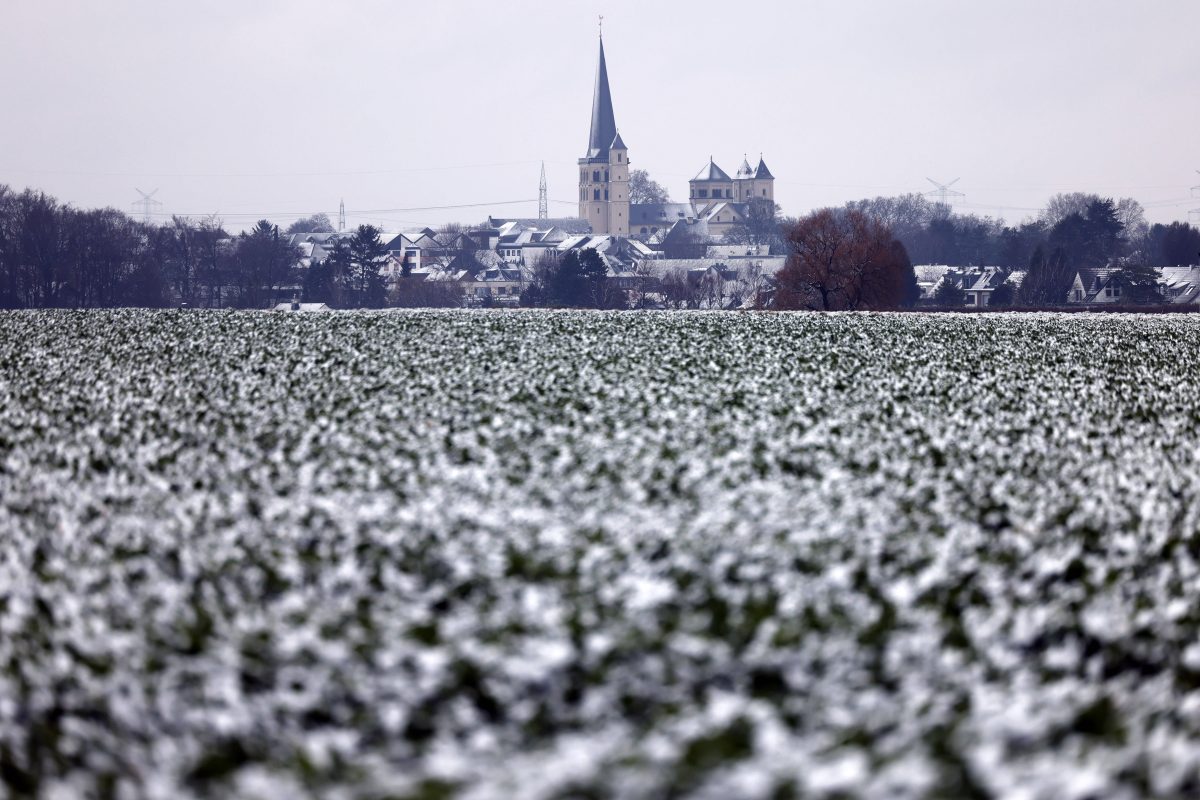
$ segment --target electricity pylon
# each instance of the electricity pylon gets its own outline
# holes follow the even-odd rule
[[[135,187],[136,191],[141,195],[141,199],[131,204],[135,208],[140,208],[142,212],[142,218],[144,223],[149,224],[152,222],[152,212],[154,207],[161,207],[162,203],[153,199],[154,195],[159,191],[158,187],[149,193],[147,193]]]
[[[926,180],[935,186],[935,190],[930,191],[925,193],[925,196],[932,196],[938,198],[938,203],[949,208],[954,201],[952,198],[961,198],[965,197],[965,193],[950,188],[961,179],[956,178],[948,183],[942,184],[927,177]]]
[[[539,198],[538,219],[543,220],[548,218],[548,193],[544,162],[544,160],[541,165],[541,170],[539,188]]]

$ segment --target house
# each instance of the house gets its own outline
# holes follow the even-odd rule
[[[423,259],[442,248],[429,229],[395,234],[380,235],[384,244],[384,248],[405,267],[410,271],[421,268]]]
[[[1122,302],[1122,294],[1123,286],[1118,274],[1120,270],[1113,268],[1104,268],[1100,269],[1078,269],[1068,293],[1067,302],[1073,304],[1110,304]]]
[[[545,253],[556,251],[560,244],[572,236],[567,229],[553,225],[531,226],[522,221],[510,221],[498,227],[500,235],[495,250],[506,262],[526,266],[533,266]]]
[[[468,304],[475,304],[490,302],[500,305],[517,305],[522,291],[529,282],[530,276],[518,266],[512,265],[500,267],[490,267],[478,273],[469,281],[462,281]]]
[[[1024,272],[1016,272],[995,266],[975,267],[952,267],[944,265],[921,265],[913,268],[921,293],[920,302],[927,304],[933,303],[941,286],[945,283],[950,283],[960,289],[964,296],[964,306],[970,308],[982,308],[990,306],[992,294],[1002,285],[1007,283],[1016,289],[1024,276]]]

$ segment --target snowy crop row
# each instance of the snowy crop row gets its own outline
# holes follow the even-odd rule
[[[465,798],[874,796],[1165,797],[1200,793],[1200,320],[1183,317],[406,312],[315,315],[121,311],[0,314],[0,780],[10,793],[47,796]]]

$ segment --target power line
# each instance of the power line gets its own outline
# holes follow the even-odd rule
[[[515,166],[526,166],[539,162],[535,160],[414,167],[403,167],[363,170],[293,171],[261,172],[200,172],[104,171],[14,168],[0,168],[0,171],[24,174],[73,175],[115,177],[205,178],[242,178],[305,177],[374,175],[493,168]]]
[[[1189,222],[1200,222],[1200,208],[1197,208],[1189,210]],[[1192,198],[1200,197],[1200,185],[1191,187],[1191,194]],[[1200,175],[1200,169],[1195,171]]]
[[[349,216],[361,217],[376,214],[388,214],[412,212],[435,211],[529,204],[538,202],[534,199],[516,200],[419,207],[349,210],[344,212]],[[313,211],[287,210],[289,211],[256,211],[223,213],[219,211],[191,212],[174,212],[170,214],[155,211],[151,216],[166,217],[174,216],[189,217],[202,217],[217,215],[226,218],[266,218],[292,216],[309,216]],[[339,212],[325,211],[318,211],[331,215]]]

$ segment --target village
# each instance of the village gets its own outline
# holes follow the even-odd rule
[[[482,222],[396,229],[368,224],[347,227],[344,201],[335,220],[322,211],[288,224],[264,217],[248,230],[227,229],[219,214],[135,220],[113,208],[78,209],[32,188],[19,193],[0,184],[0,308],[148,306],[152,307],[308,310],[404,307],[572,307],[662,309],[940,310],[1200,307],[1200,229],[1184,221],[1149,224],[1137,199],[1078,192],[1055,194],[1034,214],[1014,223],[955,207],[950,186],[934,183],[938,190],[852,201],[789,218],[776,201],[776,179],[763,154],[742,153],[739,168],[727,171],[696,142],[698,168],[680,201],[636,164],[626,136],[618,127],[602,37],[598,49],[586,148],[577,162],[578,188],[574,216],[551,216],[543,162],[537,216],[488,216]],[[867,225],[875,230],[875,286],[862,286],[861,268],[839,276],[800,253],[801,227],[819,219],[832,228],[811,239]],[[143,192],[146,210],[155,201]]]
[[[549,218],[543,168],[538,218],[488,218],[485,223],[465,229],[458,225],[393,232],[367,229],[375,244],[362,250],[372,252],[388,305],[535,306],[526,290],[542,282],[566,258],[593,254],[603,266],[605,291],[593,304],[604,307],[723,309],[772,307],[777,278],[789,260],[788,226],[775,202],[775,177],[761,156],[753,166],[746,156],[732,178],[712,157],[689,182],[687,201],[676,202],[644,172],[631,171],[630,150],[617,126],[603,42],[601,38],[586,153],[579,160],[578,217]],[[1053,306],[1200,305],[1200,266],[1191,260],[1200,248],[1196,229],[1177,225],[1157,232],[1161,239],[1182,233],[1186,241],[1167,256],[1178,258],[1181,250],[1189,260],[1183,266],[1151,266],[1143,256],[1140,264],[1110,263],[1115,247],[1099,263],[1071,268],[1062,252],[1041,257],[1038,291],[1021,291],[1027,271],[1026,263],[989,264],[981,249],[978,265],[915,264],[897,306],[948,309],[977,309],[1037,305]],[[1044,238],[1062,228],[1062,237],[1086,241],[1075,249],[1099,253],[1091,241],[1116,241],[1122,236],[1151,237],[1136,201],[1123,199],[1118,203],[1076,193],[1055,226],[1029,220],[1019,228],[992,232],[995,239],[1031,229]],[[358,232],[333,229],[326,217],[318,230],[292,232],[288,243],[300,253],[300,276],[334,256],[337,245]],[[278,286],[276,310],[328,309],[333,296],[319,297],[300,279],[294,286]],[[952,209],[945,204],[926,204],[927,228],[954,228]]]

